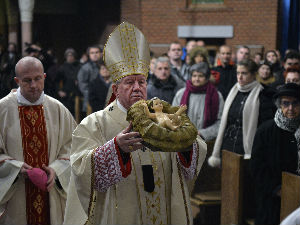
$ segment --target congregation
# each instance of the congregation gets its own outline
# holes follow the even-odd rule
[[[210,167],[222,169],[222,150],[226,150],[243,156],[244,159],[250,159],[250,165],[247,172],[252,180],[256,195],[253,203],[255,224],[280,224],[281,174],[283,170],[300,176],[300,52],[291,49],[287,50],[282,57],[276,49],[252,53],[248,46],[240,46],[236,49],[227,45],[220,45],[215,56],[210,55],[203,40],[188,40],[185,46],[176,41],[170,43],[168,50],[164,54],[158,55],[149,51],[149,71],[127,74],[122,77],[109,68],[110,46],[90,45],[80,57],[74,48],[66,48],[64,55],[64,62],[60,65],[52,49],[44,49],[37,44],[27,44],[26,57],[22,58],[14,43],[9,43],[7,49],[0,48],[0,182],[0,224],[12,224],[24,220],[24,224],[54,224],[62,224],[64,220],[81,223],[112,224],[116,223],[157,224],[159,220],[157,214],[151,218],[143,215],[149,213],[141,210],[141,219],[134,218],[139,206],[135,204],[132,209],[116,210],[131,202],[134,205],[135,194],[127,187],[139,189],[134,183],[130,174],[139,165],[142,169],[136,172],[145,185],[145,194],[139,191],[138,199],[156,193],[147,189],[157,188],[161,186],[154,176],[165,180],[165,190],[157,195],[166,202],[170,201],[165,208],[166,218],[162,218],[159,222],[171,224],[192,224],[190,209],[187,209],[185,198],[190,195],[182,186],[188,187],[188,182],[183,184],[180,176],[171,181],[163,177],[170,172],[165,168],[161,174],[155,166],[149,170],[149,162],[161,162],[163,157],[167,159],[164,166],[183,171],[195,180],[203,163],[207,163]],[[125,85],[140,85],[140,95],[137,99],[151,100],[156,97],[174,106],[187,105],[186,113],[198,132],[198,137],[188,154],[181,153],[169,155],[146,152],[150,156],[142,160],[137,150],[142,148],[139,134],[132,131],[130,125],[121,120],[127,117],[125,113],[134,102],[129,102],[127,108]],[[47,186],[50,196],[42,195],[42,199],[49,208],[47,216],[43,216],[42,221],[38,222],[38,214],[34,212],[32,217],[28,216],[36,207],[34,201],[30,205],[28,175],[23,175],[34,167],[43,168],[50,177]],[[37,136],[45,141],[36,141],[32,145],[41,145],[49,156],[40,158],[33,167],[31,157],[37,149],[23,144],[35,137],[35,128],[41,131]],[[103,171],[90,169],[97,165],[101,168],[117,168],[115,172],[106,172],[114,177],[107,180],[101,178]],[[30,92],[26,97],[26,88],[34,83],[41,85],[37,93]],[[168,209],[177,207],[180,212],[186,210],[187,221],[183,220],[180,213],[176,216]],[[22,206],[26,211],[18,210],[19,219],[11,211],[18,208],[19,198],[23,200]],[[171,201],[182,201],[167,192],[183,195],[184,202],[179,206]],[[153,186],[146,187],[145,175],[154,177]],[[206,146],[205,142],[214,143],[206,156]],[[102,130],[98,133],[97,128],[109,126],[112,131]],[[26,129],[26,123],[33,123],[34,130]],[[122,188],[128,192],[128,196],[120,197]],[[32,196],[38,195],[40,190],[34,189]],[[26,80],[29,73],[38,75]],[[74,219],[71,209],[79,213]],[[125,82],[134,76],[133,84]],[[23,148],[26,153],[19,153],[16,149]],[[94,175],[95,185],[88,180]],[[108,118],[109,113],[120,118]],[[20,121],[17,127],[10,121]],[[25,177],[25,181],[20,178],[19,172]],[[173,158],[177,159],[178,165],[174,164]],[[115,152],[113,156],[106,156],[111,152]],[[76,196],[71,201],[69,195]],[[102,210],[98,215],[94,210]],[[87,215],[78,220],[79,215]],[[18,140],[10,143],[14,137]],[[79,203],[85,207],[79,208]],[[28,104],[34,108],[27,108]],[[128,179],[122,183],[117,182]]]

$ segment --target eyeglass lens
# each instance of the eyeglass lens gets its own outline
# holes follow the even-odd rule
[[[290,106],[291,105],[294,107],[299,106],[300,102],[298,101],[283,101],[282,100],[281,105],[286,108]]]

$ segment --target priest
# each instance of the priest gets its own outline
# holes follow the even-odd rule
[[[76,126],[76,124],[70,112],[58,101],[44,94],[44,83],[46,75],[41,62],[35,58],[27,56],[23,58],[16,64],[15,69],[16,75],[15,80],[19,87],[15,92],[12,92],[0,100],[0,211],[0,224],[28,224],[32,225],[45,224],[62,224],[64,213],[66,197],[70,175],[70,169],[69,156],[71,145],[71,135]]]
[[[144,36],[134,25],[123,22],[111,34],[105,46],[104,53],[104,60],[112,76],[113,84],[112,88],[116,99],[103,110],[94,113],[85,118],[73,133],[71,156],[71,165],[72,169],[64,224],[192,224],[193,220],[191,211],[190,194],[193,182],[200,170],[206,155],[206,143],[199,137],[186,152],[154,152],[144,146],[139,133],[132,131],[132,126],[126,121],[127,111],[132,104],[142,99],[147,99],[147,78],[150,61],[149,48]]]

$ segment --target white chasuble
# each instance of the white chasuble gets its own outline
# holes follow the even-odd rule
[[[73,133],[71,160],[72,169],[65,218],[65,224],[192,224],[193,220],[190,205],[190,185],[198,175],[206,155],[206,144],[199,136],[191,148],[190,163],[186,166],[178,153],[153,152],[148,149],[140,150],[130,153],[129,161],[124,165],[115,139],[116,135],[126,128],[129,124],[126,120],[126,113],[120,110],[115,101],[103,110],[92,114],[83,120]],[[144,180],[143,165],[151,166],[153,170],[154,188],[152,192],[145,191]]]
[[[24,162],[22,139],[17,98],[16,93],[11,93],[0,100],[0,190],[0,224],[27,224],[26,219],[26,208],[25,181],[24,177],[19,174],[21,168]],[[60,189],[55,183],[49,194],[50,216],[50,224],[63,224],[65,203],[70,176],[70,167],[69,158],[71,146],[71,135],[77,124],[68,110],[58,101],[46,95],[45,94],[43,104],[44,114],[46,125],[48,149],[48,158],[49,162],[48,166],[54,169],[57,177],[63,189]]]

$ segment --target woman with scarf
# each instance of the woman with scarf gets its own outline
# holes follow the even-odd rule
[[[208,161],[209,165],[213,167],[220,167],[221,161],[221,150],[225,149],[232,152],[243,155],[245,159],[251,158],[252,147],[255,134],[258,125],[274,116],[274,110],[272,101],[273,91],[266,87],[263,87],[256,79],[257,66],[253,60],[247,59],[248,60],[243,60],[237,64],[237,82],[231,90],[225,102],[219,130],[212,154]]]
[[[256,190],[256,216],[255,223],[256,225],[279,224],[280,214],[281,176],[283,171],[294,173],[299,175],[300,171],[300,127],[300,86],[293,83],[289,83],[280,87],[274,97],[277,110],[274,118],[262,124],[256,133],[253,146],[252,157],[250,163],[251,171],[253,175],[254,183]]]
[[[173,100],[173,105],[176,106],[183,105],[187,105],[187,114],[191,121],[196,127],[200,136],[206,141],[213,140],[217,135],[219,127],[224,104],[223,98],[220,92],[218,92],[215,86],[209,81],[210,74],[209,65],[205,62],[201,62],[193,65],[190,69],[191,75],[191,79],[186,81],[186,87],[179,90],[176,94]]]

